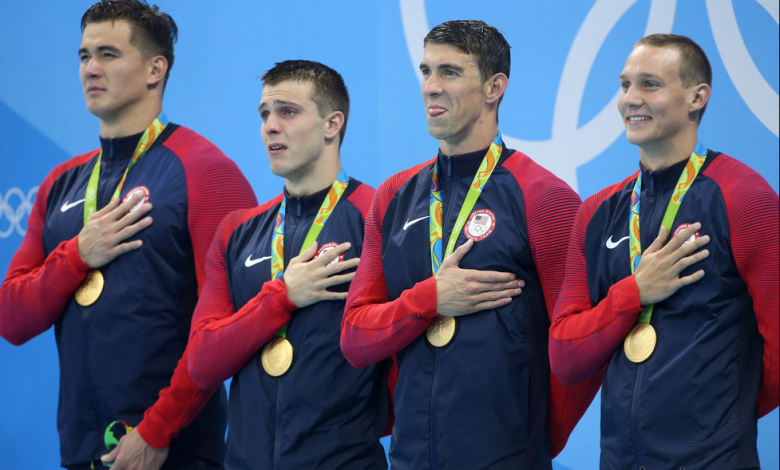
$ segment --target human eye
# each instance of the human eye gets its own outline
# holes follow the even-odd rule
[[[423,76],[426,77],[430,75],[430,69],[427,67],[420,67],[420,70]]]
[[[630,87],[630,82],[624,80],[620,82],[623,92],[627,92]]]
[[[291,108],[283,108],[281,112],[282,115],[285,116],[293,116],[296,114],[296,110],[295,110]]]
[[[659,86],[658,82],[652,81],[646,81],[644,85],[645,88],[650,90],[657,89]]]
[[[260,110],[259,114],[260,114],[261,119],[265,122],[270,114],[271,113],[267,110]]]
[[[458,76],[458,72],[452,69],[445,69],[442,71],[442,75],[451,77]]]

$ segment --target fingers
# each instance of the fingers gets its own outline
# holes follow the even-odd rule
[[[335,247],[323,252],[316,260],[321,266],[326,266],[351,248],[351,242],[344,242]],[[344,269],[340,269],[336,272],[343,270]]]
[[[142,230],[149,227],[152,223],[153,219],[150,217],[146,217],[138,222],[123,228],[116,234],[116,241],[119,242],[126,240],[132,237],[138,233]]]
[[[674,236],[665,247],[668,251],[672,252],[676,250],[682,246],[690,237],[694,236],[697,231],[701,229],[701,224],[697,222],[687,227]],[[701,238],[697,239],[698,240],[702,239]]]
[[[645,250],[645,254],[650,253],[661,250],[664,246],[664,244],[668,236],[668,228],[662,225],[658,235],[647,249]]]
[[[325,277],[329,277],[335,274],[346,271],[356,268],[359,264],[360,258],[352,258],[347,260],[339,262],[333,263],[332,265],[324,267],[323,273]]]
[[[459,247],[449,256],[444,259],[442,263],[441,268],[445,268],[447,266],[452,266],[457,267],[461,261],[470,250],[474,244],[473,240],[469,239],[468,241]]]
[[[143,200],[144,194],[140,192],[133,194],[129,199],[114,207],[107,215],[107,219],[111,221],[117,221],[127,214],[139,203]],[[114,205],[120,200],[117,197],[116,200],[112,200],[107,207]],[[151,207],[147,208],[151,210]]]
[[[504,283],[516,280],[516,276],[514,273],[510,273],[494,271],[484,271],[465,269],[461,269],[461,275],[465,281],[470,281],[486,283]],[[524,284],[524,281],[520,280]]]
[[[116,198],[111,200],[108,204],[99,210],[96,211],[89,219],[95,218],[99,218],[104,216],[109,213],[113,210],[118,206],[120,201]]]
[[[682,287],[689,285],[702,279],[705,273],[703,269],[697,271],[690,275],[679,278],[678,283],[677,289],[675,291]]]
[[[481,304],[485,302],[489,302],[504,299],[510,299],[521,294],[522,289],[518,288],[508,288],[510,289],[505,289],[493,291],[487,291],[472,297],[472,302],[473,300],[475,306]]]
[[[354,278],[355,272],[344,274],[343,275],[333,276],[326,278],[323,284],[325,288],[334,286],[349,282]]]

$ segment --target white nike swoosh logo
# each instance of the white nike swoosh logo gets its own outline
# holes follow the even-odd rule
[[[406,223],[404,225],[403,230],[406,231],[408,227],[422,220],[427,219],[431,216],[429,215],[430,216],[426,216],[415,219],[410,221],[407,219]]]
[[[84,199],[82,199],[71,203],[70,204],[67,200],[61,207],[61,212],[65,212],[74,207],[84,202]]]
[[[252,260],[251,257],[251,253],[247,258],[245,262],[245,267],[251,267],[261,262],[272,258],[271,256],[267,256]]]
[[[610,236],[606,242],[606,247],[609,249],[613,249],[615,248],[622,242],[629,239],[629,236],[626,236],[620,239],[616,242],[612,242],[612,236]]]

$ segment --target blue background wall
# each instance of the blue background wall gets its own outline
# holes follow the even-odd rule
[[[501,109],[501,128],[509,145],[522,150],[566,180],[585,197],[637,170],[638,150],[626,142],[616,106],[619,74],[634,42],[648,32],[672,32],[693,37],[707,52],[714,68],[714,93],[699,134],[706,147],[730,153],[759,171],[778,190],[778,2],[774,0],[654,0],[608,0],[568,2],[431,0],[368,0],[276,2],[224,0],[220,2],[161,0],[157,2],[176,19],[181,33],[164,106],[168,117],[205,135],[237,162],[263,202],[281,191],[282,181],[270,174],[259,131],[261,123],[256,111],[261,93],[260,75],[278,61],[299,57],[324,62],[342,73],[352,96],[352,112],[342,154],[346,170],[375,187],[392,174],[436,155],[437,142],[428,135],[420,94],[417,68],[422,52],[422,37],[434,25],[450,19],[480,18],[502,30],[513,47],[513,65],[509,88]],[[79,21],[92,0],[39,0],[35,2],[3,1],[0,7],[0,271],[4,272],[21,239],[36,187],[54,164],[98,146],[98,122],[84,107],[78,76]],[[58,365],[51,330],[18,349],[0,340],[0,468],[55,468],[59,462],[56,423]],[[592,469],[598,466],[599,405],[596,401],[573,434],[565,451],[554,461],[557,469]],[[778,469],[778,410],[758,423],[762,468]]]

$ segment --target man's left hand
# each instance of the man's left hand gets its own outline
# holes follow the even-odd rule
[[[101,457],[101,462],[113,462],[111,470],[159,470],[167,458],[168,448],[161,449],[157,449],[147,444],[136,430],[138,429],[133,429],[130,433],[122,437],[119,441],[118,445],[109,453]]]

